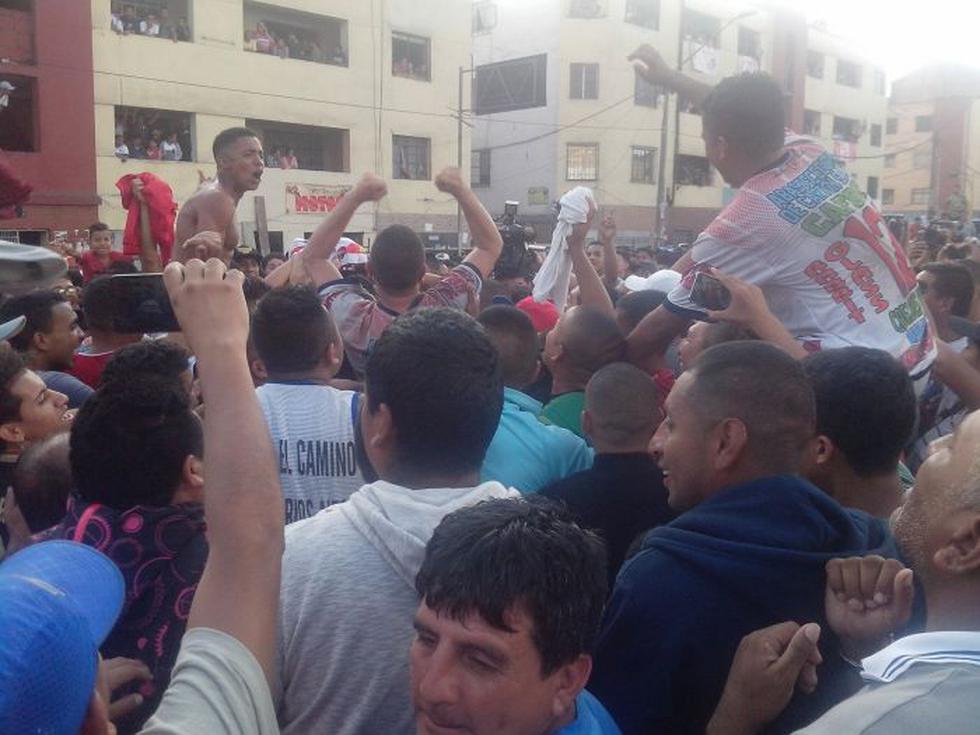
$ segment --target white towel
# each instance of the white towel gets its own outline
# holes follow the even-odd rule
[[[588,187],[576,187],[562,196],[559,202],[560,209],[550,248],[543,264],[533,280],[533,299],[538,302],[552,301],[561,313],[564,309],[567,301],[572,265],[566,242],[567,237],[571,234],[573,225],[587,221],[590,207],[596,205],[593,193]]]

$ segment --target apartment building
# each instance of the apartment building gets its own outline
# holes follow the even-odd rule
[[[510,0],[481,0],[473,5],[475,75],[471,172],[483,199],[494,212],[501,212],[504,200],[520,200],[523,218],[541,229],[548,229],[555,200],[577,183],[592,187],[603,207],[616,213],[621,244],[647,244],[661,232],[670,241],[691,240],[735,194],[705,159],[699,110],[690,101],[651,87],[636,75],[625,56],[643,42],[653,45],[668,61],[710,83],[743,71],[766,70],[787,91],[787,118],[796,130],[806,127],[846,162],[864,187],[880,185],[886,100],[883,73],[829,34],[808,27],[802,15],[777,8],[762,10],[755,3],[715,0],[564,0],[560,3],[534,4]],[[657,206],[664,198],[668,204],[661,217]],[[823,62],[819,78],[815,60]]]
[[[894,82],[890,99],[886,127],[886,154],[883,177],[882,202],[887,211],[908,216],[931,214],[963,221],[980,215],[980,71],[949,65],[937,65],[924,68]]]
[[[268,163],[260,188],[244,197],[238,208],[243,245],[254,245],[263,211],[273,251],[287,247],[292,239],[309,234],[364,171],[376,171],[390,180],[390,195],[376,208],[363,208],[350,224],[351,234],[369,243],[376,231],[395,221],[413,226],[432,247],[456,247],[456,203],[433,187],[431,181],[440,168],[457,162],[456,119],[458,68],[470,65],[470,5],[464,0],[130,0],[124,3],[92,0],[89,19],[94,69],[94,143],[100,218],[119,230],[127,217],[114,184],[123,174],[148,171],[170,183],[180,204],[215,172],[211,144],[216,134],[227,127],[246,125],[261,134]],[[170,157],[179,145],[179,160],[142,159],[157,142],[167,141]],[[133,30],[144,21],[159,35]],[[74,117],[88,117],[91,110],[79,106]],[[462,145],[470,146],[466,129]]]

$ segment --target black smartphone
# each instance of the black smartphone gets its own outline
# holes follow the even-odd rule
[[[113,303],[113,328],[115,332],[124,334],[173,332],[180,331],[180,326],[177,322],[160,272],[149,274],[122,274],[110,276],[110,281]]]
[[[715,277],[705,272],[700,272],[695,275],[695,279],[690,294],[691,301],[701,308],[712,311],[721,311],[727,309],[731,303],[731,295],[728,289]]]

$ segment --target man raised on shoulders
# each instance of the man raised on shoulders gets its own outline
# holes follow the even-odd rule
[[[243,126],[222,131],[215,139],[212,148],[217,168],[215,180],[203,186],[188,199],[181,209],[176,222],[176,260],[184,262],[191,258],[219,257],[227,264],[240,241],[235,220],[236,208],[243,195],[258,188],[264,168],[262,145],[256,133]]]

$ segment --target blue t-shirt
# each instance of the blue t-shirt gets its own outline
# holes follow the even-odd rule
[[[611,716],[599,701],[585,689],[576,698],[577,715],[575,720],[567,726],[556,732],[555,735],[621,735],[621,731]]]

